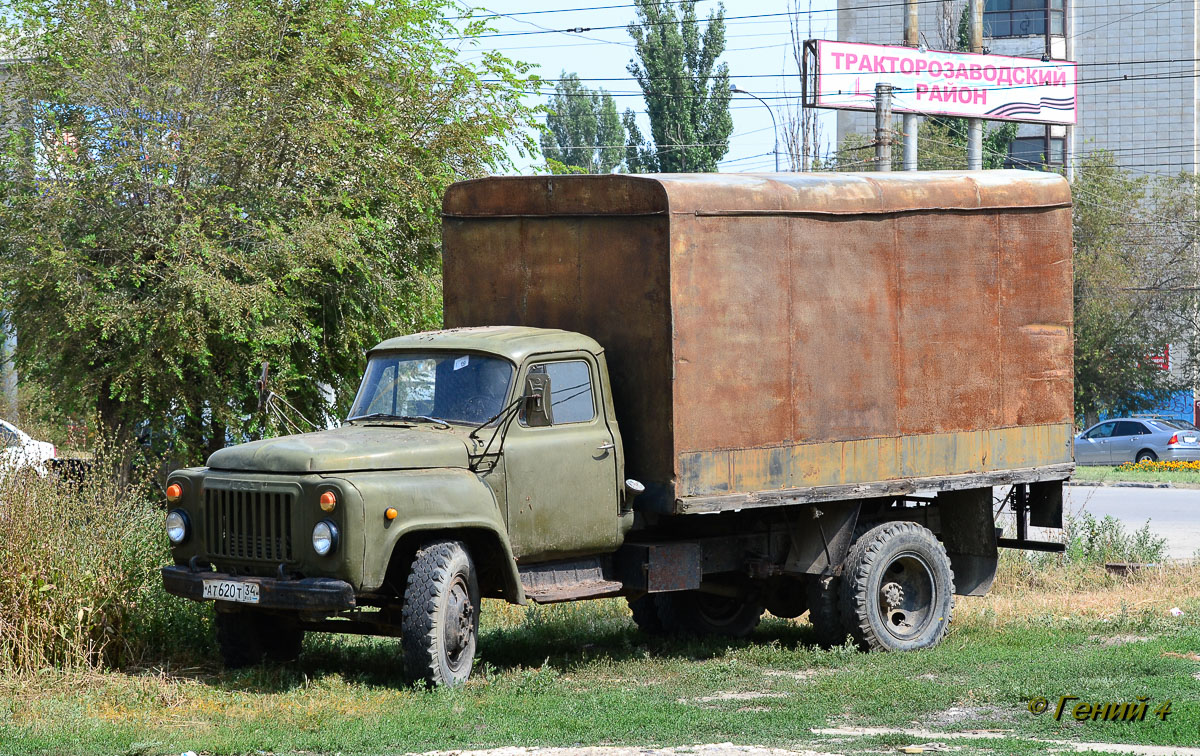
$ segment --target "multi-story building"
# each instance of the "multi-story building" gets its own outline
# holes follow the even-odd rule
[[[1119,4],[1108,0],[984,0],[984,50],[1004,55],[1074,60],[1077,65],[1077,121],[1074,127],[1021,124],[1005,163],[1006,167],[1066,167],[1067,173],[1092,151],[1107,150],[1122,167],[1135,174],[1165,176],[1200,172],[1200,114],[1198,110],[1200,67],[1197,26],[1200,21],[1200,0],[1128,0]],[[901,1],[880,2],[875,8],[858,0],[838,0],[838,40],[843,41],[902,45],[905,6]],[[959,35],[967,0],[917,0],[921,44],[932,49],[954,50],[962,47]],[[1188,343],[1165,346],[1161,364],[1194,385],[1156,408],[1159,413],[1200,422],[1200,383],[1186,358]],[[849,133],[869,134],[874,128],[873,114],[859,111],[838,111],[838,143]]]
[[[1134,0],[1117,4],[1107,0],[984,0],[984,49],[1004,55],[1075,60],[1078,64],[1077,121],[1075,128],[1022,124],[1010,150],[1009,165],[1048,164],[1055,166],[1075,163],[1093,150],[1109,150],[1122,166],[1139,173],[1169,175],[1200,170],[1197,100],[1199,75],[1196,28],[1200,18],[1200,0]],[[858,0],[838,0],[838,40],[899,45],[903,40],[903,2],[886,2],[872,8]],[[932,49],[957,49],[966,0],[918,0],[918,14],[921,43]],[[872,114],[842,110],[838,116],[838,142],[848,133],[867,133],[874,127]]]

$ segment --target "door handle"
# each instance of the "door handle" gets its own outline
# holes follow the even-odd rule
[[[609,450],[615,448],[615,444],[610,442],[609,443],[605,443],[597,447],[597,450]]]

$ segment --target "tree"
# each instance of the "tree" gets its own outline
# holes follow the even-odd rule
[[[259,363],[270,362],[275,389],[319,425],[348,406],[362,368],[362,352],[384,337],[440,323],[439,199],[447,183],[506,165],[505,142],[535,147],[523,130],[534,122],[521,100],[525,68],[493,53],[468,66],[443,39],[480,34],[479,22],[458,28],[441,19],[459,14],[450,0],[150,0],[12,0],[3,14],[18,60],[3,88],[10,118],[0,165],[0,302],[19,335],[15,359],[23,377],[44,384],[64,411],[83,417],[95,410],[107,429],[126,439],[138,428],[168,435],[180,455],[214,448],[265,429],[256,411]]]
[[[625,154],[625,131],[612,96],[602,89],[594,91],[582,85],[577,74],[564,72],[555,87],[555,94],[551,97],[546,122],[546,130],[542,132],[541,141],[543,153],[551,170],[557,172],[610,173],[623,162]]]
[[[623,122],[628,134],[627,167],[634,172],[713,172],[727,151],[733,124],[729,109],[730,96],[728,66],[716,62],[724,50],[724,7],[719,3],[716,13],[710,13],[702,35],[695,9],[695,0],[682,0],[678,17],[674,5],[651,0],[636,0],[638,21],[628,26],[640,62],[631,61],[626,68],[637,80],[643,92],[649,117],[651,141],[646,140],[638,127],[632,110],[625,110]]]
[[[1085,424],[1094,423],[1103,412],[1125,414],[1154,407],[1186,385],[1177,375],[1163,370],[1149,358],[1169,344],[1188,341],[1195,332],[1187,317],[1194,318],[1196,274],[1196,212],[1199,207],[1195,181],[1184,178],[1153,181],[1131,177],[1119,168],[1110,153],[1099,152],[1088,156],[1079,166],[1073,187],[1074,207],[1075,409]]]
[[[937,117],[922,118],[918,127],[918,170],[963,170],[966,166],[966,119]],[[875,171],[873,138],[860,134],[847,134],[836,152],[814,166],[824,170],[847,171]],[[1005,123],[998,126],[985,126],[983,145],[983,163],[985,169],[1001,169],[1008,154],[1008,145],[1017,132],[1016,123]],[[903,170],[903,151],[893,148],[892,153],[892,170]]]

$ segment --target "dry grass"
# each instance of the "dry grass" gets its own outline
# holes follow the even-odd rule
[[[191,624],[181,614],[196,612],[184,602],[170,602],[159,586],[158,569],[168,561],[158,495],[153,485],[145,481],[119,482],[111,473],[121,456],[101,448],[95,470],[78,483],[65,483],[24,471],[0,476],[0,643],[0,674],[27,675],[47,668],[72,669],[117,666],[142,659],[166,642],[169,631]],[[183,634],[185,643],[196,635]]]
[[[956,624],[982,624],[992,627],[1040,621],[1050,618],[1106,620],[1142,615],[1166,616],[1171,608],[1200,600],[1200,565],[1193,563],[1168,563],[1139,570],[1128,577],[1112,575],[1100,565],[1074,566],[1041,566],[1020,557],[1002,559],[996,581],[990,593],[983,597],[958,597],[955,616]]]

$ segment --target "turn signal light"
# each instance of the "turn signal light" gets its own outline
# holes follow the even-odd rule
[[[394,508],[389,507],[385,511],[385,516],[387,520],[394,520],[398,515],[398,511]]]
[[[169,502],[175,502],[182,498],[182,487],[177,483],[171,483],[166,490],[166,497]]]
[[[332,491],[326,491],[321,494],[319,501],[320,507],[323,511],[328,513],[333,512],[337,504],[337,499],[336,494]]]

